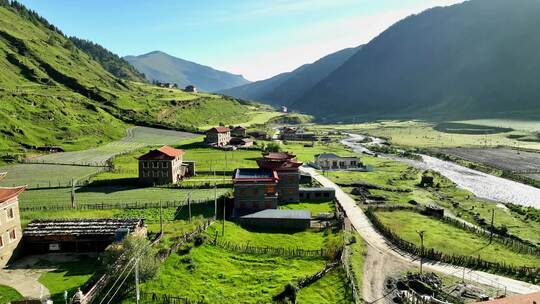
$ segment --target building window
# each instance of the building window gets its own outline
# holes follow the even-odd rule
[[[163,177],[168,177],[168,172],[167,171],[163,171],[162,174]]]
[[[158,162],[157,161],[153,161],[152,163],[152,167],[154,168],[158,168]]]
[[[328,198],[330,195],[329,193],[324,193],[324,197]]]
[[[16,239],[16,233],[15,229],[12,229],[9,233],[9,238],[10,242],[15,241]]]
[[[168,163],[167,162],[163,162],[162,165],[163,168],[168,168]]]
[[[274,194],[275,192],[275,187],[272,185],[268,185],[266,188],[266,193],[269,194]]]
[[[142,167],[144,168],[148,168],[149,166],[148,162],[144,161],[142,163]]]
[[[14,210],[13,208],[9,208],[8,210],[7,208],[7,216],[8,220],[12,220],[15,217]]]
[[[0,234],[0,248],[4,247],[3,235]]]

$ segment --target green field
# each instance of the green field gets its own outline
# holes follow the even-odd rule
[[[12,302],[10,301],[22,300],[23,298],[21,294],[14,289],[4,285],[0,285],[0,304],[6,304]]]
[[[309,303],[346,304],[352,304],[354,302],[350,287],[348,285],[348,280],[342,268],[339,267],[332,270],[319,280],[313,284],[307,287],[302,289],[298,292],[297,299],[298,303]]]
[[[283,204],[279,206],[280,209],[303,210],[309,210],[312,216],[315,216],[321,213],[331,213],[335,212],[335,205],[333,201],[315,200],[304,200],[298,203],[293,203]]]
[[[60,165],[36,164],[14,164],[0,167],[0,172],[7,172],[8,174],[4,180],[0,182],[0,186],[13,186],[28,185],[29,188],[48,187],[55,187],[60,186],[65,187],[71,185],[72,179],[77,180],[83,180],[87,177],[97,172],[98,168],[93,167]]]
[[[203,199],[214,199],[214,190],[202,189],[181,189],[152,187],[144,188],[125,186],[104,186],[102,187],[82,187],[77,189],[75,197],[77,205],[92,204],[103,204],[139,203],[165,201],[184,201],[190,193],[193,200]],[[71,189],[67,188],[60,189],[28,190],[21,194],[20,199],[21,206],[52,205],[71,205]],[[228,192],[230,189],[217,189],[218,196]]]
[[[540,149],[540,141],[518,140],[516,138],[528,139],[536,137],[536,131],[537,126],[533,126],[530,130],[526,128],[535,124],[534,122],[496,121],[498,120],[452,122],[432,122],[411,120],[409,121],[381,121],[358,124],[328,125],[315,126],[319,130],[339,130],[367,134],[388,139],[393,144],[399,146],[413,149],[422,148],[467,147],[503,146],[536,149]],[[446,129],[436,130],[437,125],[441,126],[441,123],[446,123],[447,126],[454,126],[450,132]],[[515,129],[513,131],[505,132],[505,128]]]
[[[341,238],[341,234],[333,232],[330,230],[320,231],[310,230],[295,232],[264,230],[246,229],[233,222],[225,221],[225,236],[221,237],[221,223],[215,223],[207,229],[207,233],[212,239],[216,234],[220,240],[228,241],[232,243],[243,244],[248,244],[258,247],[272,247],[299,248],[307,250],[318,250],[330,243],[334,243]]]
[[[425,231],[424,243],[426,248],[432,248],[443,253],[467,256],[479,257],[487,261],[503,263],[516,266],[521,266],[540,267],[540,258],[536,256],[517,253],[513,251],[509,248],[495,241],[489,245],[489,239],[442,222],[436,219],[411,211],[377,211],[376,215],[383,224],[397,234],[403,239],[420,246],[420,241],[417,231]]]
[[[55,269],[54,271],[43,273],[39,278],[39,282],[43,284],[50,292],[52,300],[56,303],[62,303],[64,300],[64,291],[68,290],[68,296],[71,298],[80,286],[90,279],[100,266],[100,262],[94,257],[84,256],[80,256],[74,261],[69,262],[53,263],[46,260],[40,260],[38,263],[39,266],[51,267]]]

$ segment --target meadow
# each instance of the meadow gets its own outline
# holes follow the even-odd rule
[[[167,188],[153,187],[143,188],[131,186],[113,186],[91,187],[78,187],[75,192],[75,200],[77,205],[94,204],[111,204],[134,203],[136,202],[141,204],[153,202],[166,201],[185,201],[190,194],[192,200],[214,199],[215,190],[201,189],[187,189]],[[20,204],[22,207],[29,206],[71,206],[71,188],[61,188],[59,189],[50,189],[28,190],[24,192],[20,195]],[[217,195],[220,196],[230,191],[229,189],[217,189]]]
[[[305,303],[350,304],[354,303],[352,293],[347,281],[348,280],[344,271],[341,267],[337,267],[329,272],[322,278],[313,284],[307,287],[302,289],[298,292],[297,299],[298,303]]]
[[[22,300],[23,298],[21,294],[14,289],[10,287],[4,285],[0,285],[0,304],[7,304],[11,302],[12,301]]]
[[[399,211],[376,211],[377,218],[388,228],[405,240],[420,246],[420,239],[418,235],[418,231],[425,231],[424,242],[426,248],[431,248],[444,253],[464,256],[479,257],[487,261],[503,263],[508,265],[536,267],[540,267],[540,259],[538,256],[516,253],[510,248],[496,241],[489,243],[489,239],[442,222],[437,219],[422,215],[412,211],[401,210]]]
[[[476,121],[449,122],[433,122],[414,120],[389,120],[357,124],[325,125],[315,126],[319,130],[337,130],[349,132],[366,134],[387,139],[393,144],[402,147],[414,149],[419,148],[440,148],[463,147],[489,147],[500,146],[526,148],[540,150],[540,141],[528,140],[536,136],[536,127],[529,129],[525,128],[535,122],[522,123],[518,122],[508,123],[500,122],[500,124],[495,120],[476,123]]]

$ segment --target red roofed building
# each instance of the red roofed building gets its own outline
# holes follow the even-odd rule
[[[138,158],[139,164],[139,181],[144,184],[172,184],[176,183],[186,176],[190,176],[195,174],[194,166],[194,162],[183,162],[183,155],[185,151],[168,146],[164,146],[156,150],[152,150]]]
[[[263,158],[256,160],[260,168],[276,171],[279,178],[279,181],[277,186],[278,198],[279,202],[289,203],[296,202],[300,200],[299,190],[300,178],[299,168],[303,163],[296,160],[296,156],[287,152],[271,152],[263,154]]]
[[[0,268],[4,266],[8,263],[19,243],[21,239],[22,233],[19,211],[18,199],[18,195],[24,191],[26,187],[20,187],[0,188]]]
[[[499,299],[481,302],[479,303],[484,304],[540,304],[540,292],[535,292],[537,293],[534,293],[522,295],[511,296]]]
[[[228,145],[231,139],[231,132],[229,128],[220,126],[219,127],[215,127],[210,129],[206,131],[205,143],[209,145],[216,146],[224,146]]]

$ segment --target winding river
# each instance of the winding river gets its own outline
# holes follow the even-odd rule
[[[511,203],[526,206],[531,206],[540,209],[540,189],[509,180],[484,173],[461,166],[452,162],[442,160],[426,155],[421,155],[422,161],[414,160],[403,158],[384,156],[401,161],[418,168],[423,169],[430,169],[435,171],[450,179],[460,187],[471,192],[480,198],[505,203]],[[355,134],[349,134],[349,138],[342,140],[343,144],[351,148],[358,153],[370,153],[369,148],[365,143],[360,143],[366,136]],[[383,142],[383,140],[376,138],[372,138],[374,144]]]

